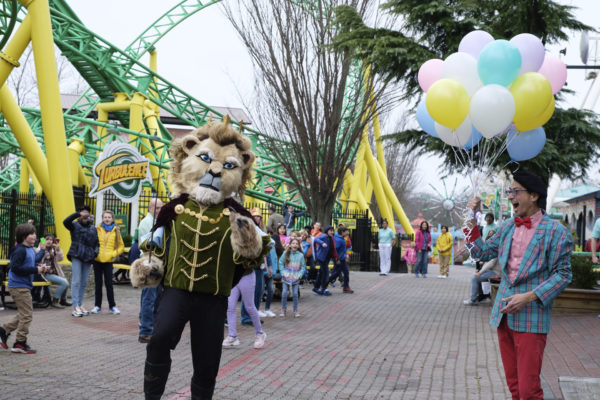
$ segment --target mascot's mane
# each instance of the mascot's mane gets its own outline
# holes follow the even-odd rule
[[[195,135],[200,141],[209,138],[221,146],[226,146],[234,144],[238,150],[243,153],[244,161],[246,165],[253,165],[255,156],[252,150],[252,141],[247,137],[242,135],[240,131],[234,129],[229,122],[229,116],[225,116],[222,122],[209,122],[189,134]],[[171,182],[176,182],[181,172],[181,168],[182,162],[187,156],[182,146],[182,139],[176,139],[172,141],[169,150],[169,154],[173,160],[170,165],[170,170]],[[252,177],[251,168],[247,168],[243,170],[241,186],[236,190],[240,198],[243,199],[246,187]]]

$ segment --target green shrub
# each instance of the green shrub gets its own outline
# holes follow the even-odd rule
[[[573,278],[571,285],[572,287],[582,289],[593,289],[595,285],[596,281],[596,273],[592,270],[593,266],[591,258],[592,257],[574,254],[571,257],[571,264],[572,268]]]
[[[125,247],[131,247],[132,243],[132,239],[133,239],[131,235],[126,235],[122,237],[124,244]]]

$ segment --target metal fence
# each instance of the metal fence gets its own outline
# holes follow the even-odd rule
[[[0,218],[2,222],[0,226],[0,258],[8,258],[9,253],[15,242],[14,232],[17,225],[33,219],[33,223],[39,236],[45,233],[55,233],[55,223],[51,206],[44,194],[40,195],[29,193],[19,193],[14,190],[7,192],[0,192]],[[371,222],[368,212],[357,211],[345,212],[335,209],[330,221],[320,221],[323,226],[330,224],[337,228],[339,219],[356,219],[356,227],[349,230],[353,248],[352,263],[356,265],[362,270],[370,270],[370,255],[372,239]],[[119,198],[111,193],[104,193],[104,209],[112,210],[122,227],[131,227],[131,204],[122,202]],[[96,198],[90,198],[87,190],[83,187],[74,187],[74,201],[76,209],[80,209],[83,205],[88,205],[94,214],[96,204]],[[142,219],[147,212],[149,201],[158,195],[147,192],[142,192],[139,197],[139,212],[138,221]],[[264,221],[268,222],[269,209],[270,205],[263,202],[259,203],[246,202],[244,206],[249,210],[253,208],[260,210]],[[310,215],[304,215],[296,219],[294,230],[302,230],[305,226],[313,224]],[[165,203],[169,202],[168,197],[159,197]],[[279,206],[277,211],[282,211]],[[124,234],[124,240],[128,239]]]

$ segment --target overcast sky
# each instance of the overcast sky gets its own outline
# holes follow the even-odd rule
[[[224,15],[219,5],[205,8],[177,27],[157,44],[158,56],[158,72],[172,83],[206,104],[216,106],[242,107],[241,96],[252,96],[253,68],[245,48]],[[151,0],[103,0],[101,4],[87,0],[70,0],[69,4],[87,27],[118,47],[124,48],[168,9],[167,4],[174,5],[177,1]],[[600,25],[597,18],[600,14],[600,0],[564,0],[563,3],[579,7],[575,14],[581,21],[598,29]],[[590,83],[584,80],[584,70],[568,70],[568,87],[577,92],[567,100],[572,107],[580,107]],[[548,51],[557,56],[560,49],[567,47],[567,55],[563,59],[568,65],[582,65],[579,55],[580,34],[573,34],[569,42],[549,47]],[[419,168],[423,183],[440,187],[437,158],[429,157],[422,160]],[[460,185],[467,186],[467,181],[460,178]],[[594,109],[597,113],[600,109],[598,102]],[[398,115],[404,110],[398,109]],[[454,177],[449,181],[454,182]]]

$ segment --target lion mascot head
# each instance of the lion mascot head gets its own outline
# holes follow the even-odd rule
[[[243,196],[246,185],[251,178],[251,168],[255,159],[250,139],[233,128],[229,122],[229,117],[225,116],[222,122],[210,122],[180,139],[174,140],[170,147],[170,154],[173,159],[169,174],[174,198],[186,193],[192,198],[204,205],[213,205],[219,203],[235,194]]]

